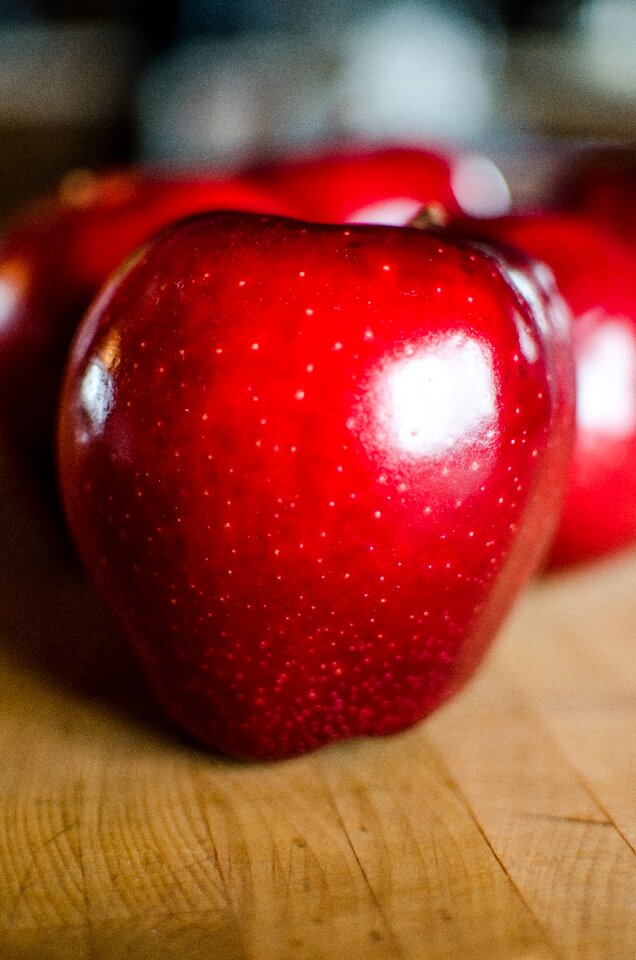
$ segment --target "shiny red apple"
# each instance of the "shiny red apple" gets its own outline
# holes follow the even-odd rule
[[[636,541],[636,250],[591,219],[560,214],[541,214],[453,224],[453,232],[512,244],[550,267],[573,316],[573,339],[577,386],[576,442],[564,510],[549,559],[553,567],[590,560]]]
[[[48,475],[50,471],[54,417],[62,372],[69,344],[85,308],[113,269],[152,233],[179,217],[210,209],[236,209],[286,213],[288,209],[248,182],[215,179],[206,175],[163,175],[145,169],[99,174],[80,172],[68,176],[61,184],[58,195],[33,204],[7,227],[0,239],[0,431],[15,452]]]
[[[309,220],[328,223],[369,223],[404,226],[424,204],[439,204],[445,211],[492,217],[507,212],[510,202],[509,189],[501,173],[490,159],[474,153],[447,154],[418,147],[396,146],[368,148],[352,147],[319,151],[262,167],[251,174],[255,181],[287,202],[294,214]]]
[[[408,228],[325,226],[245,214],[216,214],[175,225],[150,243],[122,275],[107,286],[82,324],[72,351],[59,411],[59,472],[68,521],[84,563],[133,644],[157,696],[178,723],[211,747],[242,758],[274,758],[297,754],[341,738],[397,731],[425,716],[471,674],[519,590],[537,565],[558,517],[569,459],[573,409],[569,328],[559,302],[525,264]]]

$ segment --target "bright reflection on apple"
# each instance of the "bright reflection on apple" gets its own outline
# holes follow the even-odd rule
[[[0,330],[9,322],[16,304],[18,292],[15,287],[4,279],[0,277]]]
[[[418,199],[397,196],[373,202],[359,208],[345,218],[347,222],[398,226],[406,224],[421,210],[422,204]]]
[[[627,322],[623,323],[617,318],[614,322],[601,323],[592,330],[583,344],[577,362],[577,418],[580,430],[619,439],[631,435],[636,429],[636,339]],[[586,319],[581,318],[581,327],[586,326]]]
[[[381,372],[378,414],[385,443],[411,459],[437,459],[486,438],[496,425],[497,391],[490,349],[484,344],[459,333],[434,339],[417,347],[407,347],[404,356],[390,361]]]
[[[26,288],[30,278],[28,267],[21,259],[7,260],[0,268],[0,334],[3,329],[11,326],[15,318],[15,312],[21,300],[25,295]]]
[[[453,191],[460,206],[466,215],[483,218],[501,216],[508,212],[512,201],[510,189],[502,173],[493,161],[486,157],[476,154],[457,157],[453,165],[451,179]]]
[[[80,400],[85,415],[84,419],[85,429],[80,437],[81,442],[87,442],[98,435],[105,425],[114,403],[115,397],[113,374],[119,364],[120,356],[120,338],[116,333],[105,340],[97,356],[92,358],[85,371],[80,387]]]

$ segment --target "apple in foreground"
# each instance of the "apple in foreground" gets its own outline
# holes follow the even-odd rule
[[[83,562],[129,638],[160,701],[177,722],[210,747],[242,758],[281,758],[347,737],[393,732],[412,724],[445,700],[472,673],[519,590],[536,568],[558,518],[569,458],[573,413],[573,385],[567,314],[533,268],[472,246],[405,228],[321,225],[245,214],[216,214],[185,220],[151,241],[122,275],[107,285],[81,325],[71,353],[61,400],[58,437],[59,475],[68,520]]]
[[[636,541],[636,250],[599,223],[581,216],[547,213],[504,217],[490,221],[465,221],[453,226],[453,232],[511,244],[547,264],[556,278],[557,286],[571,310],[577,393],[575,446],[563,513],[549,557],[549,564],[554,567],[591,560]]]
[[[370,223],[401,226],[410,221],[423,205],[438,204],[445,211],[477,216],[497,216],[508,211],[510,204],[509,188],[502,174],[489,158],[475,153],[446,154],[422,147],[394,145],[374,148],[361,146],[320,151],[264,166],[250,173],[254,181],[286,202],[295,215],[308,220],[329,223]]]
[[[75,172],[63,179],[57,195],[38,201],[17,216],[0,237],[0,431],[16,454],[50,479],[55,413],[62,373],[70,342],[86,307],[112,271],[151,234],[177,218],[210,209],[235,209],[286,214],[289,210],[249,182],[216,179],[206,174],[163,174],[140,168],[107,173]]]

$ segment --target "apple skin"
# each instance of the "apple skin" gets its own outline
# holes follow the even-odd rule
[[[288,214],[288,208],[248,181],[216,179],[203,173],[163,174],[142,168],[100,173],[78,171],[64,178],[56,195],[37,201],[16,216],[0,238],[0,432],[12,453],[28,465],[30,473],[51,486],[55,412],[67,350],[83,313],[111,272],[147,237],[177,218],[210,209],[235,209]]]
[[[148,244],[125,273],[106,287],[84,320],[73,346],[61,399],[58,438],[59,474],[68,522],[84,564],[133,646],[155,693],[173,719],[210,747],[240,758],[273,759],[301,753],[343,738],[395,732],[422,718],[460,687],[476,667],[518,591],[537,566],[558,518],[569,460],[574,400],[568,320],[557,297],[524,265],[474,247],[406,228],[314,225],[285,219],[218,213],[174,225]]]
[[[556,203],[568,211],[591,218],[616,233],[632,246],[636,246],[636,148],[618,147],[597,148],[584,151],[568,165],[565,175],[556,190]]]
[[[502,175],[489,159],[475,154],[453,155],[419,147],[394,145],[375,148],[351,145],[347,148],[326,149],[265,166],[250,172],[253,180],[286,202],[296,215],[308,220],[327,223],[370,223],[401,226],[406,224],[424,204],[437,204],[450,213],[464,213],[497,215],[506,212],[509,206],[509,190]]]
[[[512,245],[548,265],[573,316],[573,344],[577,385],[577,420],[574,453],[562,517],[548,559],[548,566],[559,567],[592,560],[636,542],[636,251],[600,224],[586,217],[556,213],[504,217],[490,221],[465,221],[452,225],[453,233]]]

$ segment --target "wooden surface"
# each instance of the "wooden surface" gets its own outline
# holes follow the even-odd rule
[[[278,765],[256,766],[227,762],[198,750],[164,725],[146,696],[128,656],[111,632],[102,611],[53,537],[33,516],[18,509],[19,482],[6,476],[0,486],[0,952],[1,960],[159,958],[230,960],[438,960],[630,959],[636,952],[636,553],[544,582],[527,592],[478,677],[459,698],[417,728],[392,739],[350,743]]]

